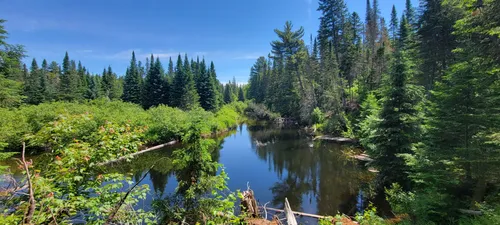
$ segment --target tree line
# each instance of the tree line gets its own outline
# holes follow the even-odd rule
[[[379,172],[377,178],[377,191],[386,193],[395,212],[410,215],[410,219],[419,224],[443,224],[457,222],[464,208],[470,210],[480,210],[479,204],[494,206],[498,201],[498,170],[499,156],[500,114],[497,107],[500,103],[500,36],[498,30],[500,26],[500,1],[486,0],[447,1],[441,0],[422,0],[418,10],[408,1],[400,18],[394,5],[388,24],[380,14],[378,0],[366,1],[366,16],[363,24],[357,12],[349,13],[344,0],[320,0],[318,9],[321,13],[320,26],[317,35],[309,37],[309,45],[305,44],[303,27],[295,29],[290,21],[281,29],[274,29],[278,39],[271,42],[271,52],[268,56],[258,58],[251,70],[247,92],[247,97],[286,117],[292,118],[302,123],[319,127],[320,131],[347,135],[358,138],[365,149],[374,160],[372,164]]]
[[[217,78],[215,66],[213,62],[208,63],[203,59],[190,60],[186,54],[183,60],[179,53],[175,66],[170,57],[166,72],[159,58],[152,55],[143,62],[137,60],[134,51],[124,76],[118,76],[109,65],[101,74],[93,74],[79,61],[72,60],[66,52],[61,66],[55,61],[49,62],[44,59],[40,66],[34,57],[29,68],[21,61],[26,55],[23,45],[12,45],[6,43],[7,33],[3,26],[4,20],[0,20],[0,41],[2,61],[0,65],[0,102],[2,107],[17,106],[23,103],[28,104],[37,104],[54,101],[79,101],[103,98],[135,103],[147,108],[163,104],[187,110],[198,106],[210,111],[215,111],[223,105],[236,101],[245,101],[243,87],[238,85],[234,79],[223,85]]]

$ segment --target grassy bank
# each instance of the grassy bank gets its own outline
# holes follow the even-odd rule
[[[62,120],[70,120],[77,116],[86,115],[87,119],[83,122],[76,123],[64,129],[72,129],[68,138],[78,139],[96,132],[100,128],[107,123],[112,123],[120,126],[125,125],[136,127],[144,127],[145,131],[142,141],[146,145],[178,140],[188,132],[190,124],[195,121],[201,121],[200,126],[203,135],[226,131],[244,120],[242,114],[247,104],[240,102],[236,102],[223,106],[218,112],[209,112],[197,107],[189,111],[183,111],[179,109],[163,105],[146,110],[135,104],[118,101],[95,100],[85,103],[75,103],[63,102],[43,103],[39,105],[28,105],[10,109],[0,107],[0,148],[11,151],[19,150],[24,140],[31,149],[41,149],[47,146],[32,137],[43,136],[43,133],[52,132]]]

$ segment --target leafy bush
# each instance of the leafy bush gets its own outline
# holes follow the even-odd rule
[[[35,174],[31,177],[33,182],[34,196],[37,206],[31,222],[35,224],[65,224],[74,223],[76,218],[95,224],[103,224],[107,219],[111,211],[118,210],[116,217],[110,222],[138,224],[149,222],[153,215],[142,210],[130,210],[130,207],[137,204],[139,200],[144,199],[148,190],[148,186],[139,186],[132,190],[129,197],[123,203],[124,207],[116,208],[118,204],[125,194],[122,190],[130,188],[125,185],[133,185],[132,181],[124,175],[113,173],[103,173],[98,164],[113,159],[138,151],[142,143],[144,128],[127,125],[119,125],[108,122],[96,129],[92,114],[83,114],[81,115],[65,115],[60,117],[55,121],[42,127],[33,139],[33,143],[42,143],[49,142],[53,150],[49,156],[46,163],[34,162],[31,166],[36,166],[30,171]],[[25,195],[13,195],[12,198],[2,199],[1,205],[8,209],[14,208],[19,209],[5,215],[11,220],[19,222],[23,219],[26,210],[30,204]]]
[[[313,124],[320,124],[324,122],[325,118],[325,117],[322,111],[317,107],[313,110],[313,111],[311,115],[311,120]]]
[[[262,120],[271,121],[276,119],[280,117],[280,115],[276,113],[271,112],[265,105],[256,103],[250,102],[245,110],[245,115],[250,118],[253,119],[258,120]]]

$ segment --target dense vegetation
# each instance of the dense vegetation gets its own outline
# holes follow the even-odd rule
[[[498,185],[500,117],[498,109],[500,90],[500,32],[499,1],[491,0],[422,0],[419,11],[407,0],[403,16],[397,17],[397,10],[393,7],[388,27],[385,19],[380,16],[377,0],[367,1],[365,23],[361,22],[357,13],[349,13],[344,0],[320,0],[318,9],[322,14],[318,36],[310,38],[310,45],[306,46],[303,39],[304,32],[302,28],[294,29],[291,22],[287,22],[282,30],[275,30],[278,39],[271,43],[271,56],[259,58],[251,69],[247,97],[282,115],[316,127],[322,132],[342,134],[358,138],[374,161],[372,165],[379,171],[376,186],[380,193],[386,193],[394,213],[408,216],[404,222],[412,224],[498,224],[500,211]],[[481,212],[483,216],[470,217],[471,212]]]
[[[201,136],[229,129],[242,120],[243,114],[262,120],[273,120],[281,116],[315,127],[317,131],[358,138],[366,151],[374,160],[371,164],[378,172],[373,188],[388,200],[395,215],[404,224],[500,224],[499,184],[500,144],[500,16],[500,0],[422,0],[419,11],[407,0],[404,14],[399,18],[394,7],[388,25],[380,14],[377,0],[367,1],[365,23],[356,12],[349,13],[344,0],[320,0],[318,10],[322,14],[317,36],[311,36],[307,46],[304,40],[304,30],[286,22],[282,30],[276,29],[277,40],[271,42],[271,53],[268,58],[260,57],[252,67],[248,87],[238,86],[234,80],[223,85],[218,81],[214,64],[179,56],[175,64],[170,58],[166,72],[159,58],[147,58],[144,64],[137,60],[134,53],[124,76],[117,76],[109,66],[99,75],[93,75],[66,54],[62,63],[42,61],[41,68],[34,58],[29,69],[22,63],[25,53],[22,45],[11,45],[6,42],[7,33],[0,24],[0,150],[20,151],[23,142],[27,149],[45,153],[47,159],[31,162],[21,160],[20,165],[26,176],[22,181],[6,178],[10,186],[1,191],[2,224],[32,223],[37,224],[69,224],[83,220],[98,224],[121,223],[189,223],[213,221],[217,223],[238,223],[240,219],[234,216],[235,194],[226,190],[227,176],[209,152],[216,143]],[[154,202],[154,213],[133,209],[132,205],[144,198],[147,187],[136,187],[128,177],[110,171],[101,163],[137,152],[146,145],[181,140],[187,145],[172,154],[172,163],[178,183],[176,192]],[[386,224],[372,208],[356,218],[362,224]],[[0,157],[4,159],[13,155],[2,151]],[[242,103],[247,97],[252,102]]]

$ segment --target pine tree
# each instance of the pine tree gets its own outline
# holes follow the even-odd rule
[[[61,69],[57,63],[58,62],[53,61],[49,64],[48,71],[48,86],[47,91],[51,99],[54,100],[58,99],[60,83],[61,73]]]
[[[393,42],[394,43],[397,38],[397,34],[399,26],[397,15],[397,11],[396,10],[395,5],[393,5],[391,15],[390,25],[389,27],[391,38],[391,39]]]
[[[187,55],[185,55],[185,57],[183,69],[183,73],[186,78],[186,85],[184,88],[185,92],[183,93],[181,107],[179,108],[186,109],[191,109],[199,105],[199,96],[196,90],[196,85],[194,79],[194,78],[188,59]]]
[[[156,106],[160,104],[164,103],[165,96],[168,90],[166,90],[164,86],[165,84],[163,77],[163,68],[159,58],[156,58],[147,75],[144,84],[144,97],[142,105],[145,109]]]
[[[127,69],[124,80],[123,87],[123,93],[122,97],[123,101],[130,102],[138,104],[140,104],[142,99],[141,92],[142,88],[141,85],[141,81],[137,66],[136,58],[135,56],[135,52],[132,52],[132,58],[130,64],[130,65]]]
[[[209,71],[208,69],[209,76],[211,79],[214,86],[215,94],[216,98],[215,99],[215,106],[214,110],[216,110],[222,106],[224,102],[223,97],[223,87],[222,85],[217,78],[217,76],[214,63],[211,60]]]
[[[415,10],[412,5],[411,0],[406,0],[404,15],[405,15],[406,19],[412,30],[416,25],[416,17]]]
[[[207,70],[204,58],[202,60],[198,67],[199,75],[197,86],[199,96],[200,106],[206,110],[209,111],[217,109],[217,94],[216,85],[213,78],[211,76],[211,71],[215,72],[214,64],[212,62],[209,70]]]
[[[422,121],[417,108],[420,104],[422,98],[422,92],[419,88],[409,85],[408,81],[415,73],[409,65],[405,43],[407,38],[406,31],[405,18],[403,18],[400,33],[400,45],[394,54],[394,58],[390,74],[390,82],[386,92],[386,96],[383,102],[380,114],[380,121],[377,126],[375,134],[372,138],[372,142],[375,147],[371,154],[375,157],[374,165],[380,170],[379,177],[378,175],[380,187],[388,187],[393,183],[398,183],[408,191],[411,183],[408,176],[409,168],[401,154],[413,154],[413,146],[421,140],[421,125]]]
[[[116,76],[112,71],[111,66],[108,66],[108,70],[104,69],[102,75],[102,84],[100,85],[104,96],[110,99],[118,99],[120,95],[118,94],[120,93],[116,93]],[[94,78],[94,83],[96,83],[95,80]]]
[[[230,80],[224,87],[224,101],[227,105],[228,104],[234,101],[231,89]]]
[[[172,59],[170,56],[169,59],[168,70],[167,74],[171,79],[175,74],[173,63]]]
[[[442,4],[442,0],[424,0],[421,5],[423,10],[419,22],[420,26],[417,32],[419,39],[419,50],[422,63],[420,68],[422,72],[418,79],[419,83],[425,86],[427,90],[432,90],[436,81],[440,81],[445,72],[452,63],[454,58],[452,52],[452,50],[458,45],[453,34],[454,29],[453,27],[459,16],[450,7],[445,4]]]
[[[30,68],[30,72],[26,71],[25,72],[23,68],[25,79],[24,77],[25,82],[24,89],[24,94],[26,97],[25,102],[29,104],[38,104],[42,102],[43,102],[43,96],[41,90],[42,92],[40,81],[41,72],[35,59],[33,57],[32,63]]]
[[[86,99],[92,99],[90,100],[96,99],[100,97],[100,92],[99,78],[96,74],[96,76],[92,76],[89,74],[85,75],[88,77],[88,86],[86,91],[84,95]]]
[[[427,173],[431,172],[432,176],[428,175],[425,183],[442,194],[459,188],[465,192],[474,193],[471,199],[461,193],[451,193],[443,202],[448,203],[442,207],[435,207],[431,209],[437,213],[436,223],[442,223],[448,219],[443,216],[459,216],[448,208],[458,205],[462,208],[474,207],[477,202],[482,201],[482,195],[477,193],[484,193],[486,180],[495,179],[498,175],[498,166],[490,162],[500,156],[498,149],[500,144],[497,139],[500,132],[500,115],[497,107],[500,103],[500,72],[498,28],[500,25],[500,1],[483,1],[483,6],[470,7],[461,4],[451,5],[456,10],[463,10],[464,17],[456,22],[454,31],[458,45],[454,51],[455,63],[451,65],[441,81],[437,82],[431,96],[432,103],[430,108],[429,123],[429,130],[422,162],[433,162],[425,164],[429,168],[420,168]],[[468,207],[465,203],[471,203]]]
[[[81,99],[84,95],[88,87],[88,81],[86,78],[86,69],[82,65],[80,60],[78,63],[76,74],[77,74],[76,80],[77,92],[77,96]]]
[[[238,101],[244,102],[245,100],[244,92],[242,87],[239,87],[238,96]]]
[[[69,58],[67,51],[63,60],[62,71],[60,76],[59,89],[59,99],[62,100],[69,101],[76,100],[78,97],[77,81],[76,66],[75,62],[69,59]]]
[[[49,101],[53,100],[52,95],[49,90],[51,88],[50,85],[48,77],[49,71],[48,64],[46,60],[44,59],[42,62],[41,68],[40,71],[40,92],[43,97],[43,100],[45,101]]]
[[[176,71],[172,88],[172,98],[171,102],[174,107],[178,107],[182,109],[190,109],[198,105],[198,101],[199,97],[196,91],[195,84],[191,71],[191,68],[186,54],[184,61],[184,65],[180,54],[177,61]]]

